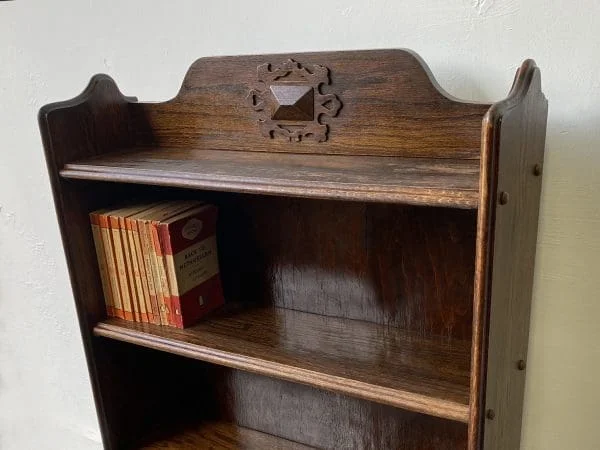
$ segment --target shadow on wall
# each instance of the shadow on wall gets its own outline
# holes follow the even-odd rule
[[[3,319],[4,315],[0,314],[0,408],[3,408],[5,392],[4,391],[4,380],[3,373],[1,369],[4,364],[9,364],[10,359],[9,350],[1,338],[6,332],[5,325]],[[0,312],[2,311],[3,301],[2,279],[0,279]],[[5,440],[2,433],[0,431],[0,449],[3,449]],[[3,251],[1,239],[0,240],[0,259],[2,256],[7,254]],[[0,220],[2,220],[2,205],[0,205]]]
[[[596,405],[600,403],[600,395],[594,375],[600,371],[600,328],[597,323],[600,312],[600,144],[599,119],[582,121],[582,117],[573,118],[567,125],[551,118],[548,125],[536,263],[525,408],[523,449],[560,448],[586,449],[595,447],[597,443],[592,444],[590,430],[584,428],[589,422],[579,419],[596,414]],[[558,433],[556,428],[557,419],[566,424]]]

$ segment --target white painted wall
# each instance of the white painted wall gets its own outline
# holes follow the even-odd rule
[[[600,169],[600,1],[489,0],[273,1],[183,1],[17,0],[0,4],[0,448],[7,450],[38,449],[98,449],[101,445],[92,399],[36,122],[37,111],[44,103],[70,98],[82,90],[93,73],[111,73],[124,93],[145,100],[163,100],[175,95],[187,68],[197,56],[292,51],[407,47],[415,50],[426,60],[442,86],[459,98],[493,102],[507,94],[516,68],[525,57],[534,57],[542,71],[543,88],[549,100],[550,110],[527,385],[523,448],[529,450],[598,450],[600,431],[597,409],[600,404]]]

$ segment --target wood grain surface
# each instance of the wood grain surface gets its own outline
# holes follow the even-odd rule
[[[389,450],[449,450],[466,448],[467,424],[420,414],[291,382],[210,364],[112,340],[101,339],[110,343],[122,353],[131,347],[142,355],[155,353],[159,379],[169,372],[179,381],[170,389],[161,389],[160,393],[170,394],[175,399],[163,405],[163,409],[148,409],[145,415],[150,417],[145,427],[127,448],[168,445],[195,445],[195,440],[205,438],[202,425],[229,424],[277,437],[280,441],[248,432],[249,443],[260,442],[276,442],[280,445],[305,445],[311,448]],[[212,432],[212,445],[219,442]],[[245,443],[239,442],[241,449]]]
[[[121,407],[118,401],[121,391],[119,386],[114,385],[106,375],[112,372],[117,375],[121,369],[112,365],[113,357],[105,352],[92,338],[92,328],[106,313],[88,214],[93,210],[106,206],[107,201],[114,198],[117,191],[123,194],[123,190],[115,186],[101,186],[82,183],[74,184],[61,178],[58,171],[69,161],[86,158],[131,145],[133,141],[127,106],[132,99],[123,96],[111,78],[104,75],[94,76],[82,94],[70,100],[51,104],[42,107],[38,117],[53,194],[55,207],[63,241],[75,303],[102,434],[106,446],[111,449],[116,442],[116,437],[128,424],[128,409]]]
[[[471,340],[476,211],[445,208],[429,208],[398,205],[222,194],[210,198],[219,208],[218,241],[222,277],[227,301],[260,303],[331,316],[362,320],[397,327],[425,338],[440,336],[446,339]]]
[[[328,317],[280,308],[253,308],[248,311],[241,311],[224,314],[185,330],[128,322],[118,319],[109,319],[98,324],[94,330],[95,334],[184,356],[313,386],[440,417],[466,422],[468,417],[468,395],[470,342],[427,340],[406,334],[399,329],[364,322]]]
[[[168,102],[131,104],[130,108],[139,144],[168,148],[173,147],[250,151],[306,153],[478,159],[480,153],[481,121],[489,105],[464,103],[450,97],[437,85],[424,62],[412,52],[404,50],[376,50],[372,51],[358,51],[201,58],[190,67],[178,96]],[[328,124],[330,128],[326,142],[305,141],[298,143],[281,138],[268,138],[261,135],[257,121],[259,117],[246,100],[251,89],[269,89],[257,79],[257,67],[266,63],[278,65],[290,58],[304,65],[318,64],[329,68],[330,84],[320,87],[323,94],[336,93],[343,105],[336,117],[325,117],[320,121]]]
[[[474,311],[473,360],[472,368],[469,448],[491,450],[518,449],[520,444],[525,372],[519,368],[519,360],[526,362],[541,183],[541,177],[536,175],[535,166],[543,164],[547,110],[547,102],[542,92],[540,71],[532,60],[526,60],[518,71],[513,86],[507,99],[492,106],[484,121],[480,212],[478,221],[477,262]],[[492,412],[486,420],[486,410]]]
[[[425,415],[301,385],[242,371],[216,367],[208,372],[208,379],[212,379],[215,387],[220,420],[233,421],[243,426],[319,448],[332,449],[399,450],[450,450],[466,448],[467,424]]]
[[[214,421],[171,431],[166,433],[167,435],[139,448],[143,450],[158,449],[173,450],[177,449],[182,450],[210,449],[217,450],[308,450],[313,448],[301,444],[222,421]]]
[[[138,148],[66,164],[60,176],[71,178],[147,184],[202,189],[304,197],[393,202],[409,204],[466,208],[476,208],[478,203],[479,162],[475,160],[454,160],[438,158],[414,158],[331,155],[310,155],[208,150],[202,149],[150,148]]]

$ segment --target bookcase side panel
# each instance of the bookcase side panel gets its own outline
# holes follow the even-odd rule
[[[128,107],[130,99],[123,96],[109,76],[96,75],[82,94],[72,100],[46,105],[39,112],[39,122],[60,230],[69,271],[74,298],[103,439],[109,449],[115,446],[114,438],[120,423],[127,424],[127,420],[120,422],[126,413],[118,402],[123,393],[114,382],[121,368],[113,356],[104,351],[103,345],[92,337],[92,327],[106,316],[106,312],[88,213],[96,209],[105,206],[116,198],[116,186],[105,185],[99,186],[92,183],[74,183],[60,178],[59,171],[66,162],[105,153],[117,147],[125,147],[131,144]]]
[[[547,102],[541,90],[540,71],[530,59],[519,69],[510,97],[491,108],[484,122],[484,134],[489,136],[489,155],[483,157],[482,180],[482,194],[488,201],[480,217],[481,248],[478,240],[478,275],[480,279],[476,283],[476,292],[474,345],[469,442],[469,449],[499,450],[520,448],[520,440],[534,268],[545,139],[547,111]]]

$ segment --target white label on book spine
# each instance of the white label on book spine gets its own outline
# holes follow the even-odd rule
[[[175,294],[180,296],[195,287],[214,276],[218,273],[218,265],[216,235],[206,239],[197,243],[174,255],[174,266],[176,270],[177,282],[177,292]]]

